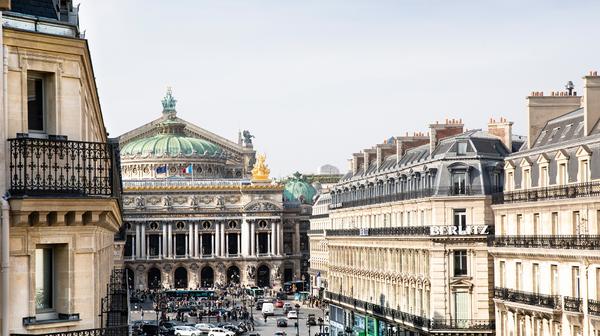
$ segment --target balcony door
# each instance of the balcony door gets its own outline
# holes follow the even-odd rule
[[[455,320],[454,322],[456,326],[460,328],[464,328],[468,326],[469,321],[470,317],[470,294],[466,291],[454,292],[454,302]]]

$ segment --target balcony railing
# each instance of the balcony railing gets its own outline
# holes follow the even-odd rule
[[[600,301],[590,299],[589,301],[588,299],[588,313],[591,315],[600,316]]]
[[[600,196],[600,184],[599,180],[594,182],[590,182],[547,187],[546,187],[506,192],[493,195],[492,200],[492,204],[507,204],[525,202],[530,202],[561,199],[577,198],[581,197]]]
[[[35,335],[50,336],[129,336],[129,328],[128,324],[123,326],[92,329],[78,330],[68,331],[37,334]],[[13,333],[12,336],[28,336],[31,334],[17,334]]]
[[[564,299],[564,308],[566,311],[575,312],[583,312],[582,307],[582,302],[583,302],[581,298],[577,298],[565,296]]]
[[[489,246],[500,247],[535,248],[560,249],[571,249],[594,250],[600,250],[600,235],[532,235],[530,236],[494,236],[489,238]]]
[[[433,319],[431,325],[431,329],[438,330],[466,329],[485,330],[495,330],[495,322],[490,320],[466,319],[451,319],[447,320]]]
[[[118,165],[118,155],[115,144],[109,143],[104,143],[28,138],[8,139],[10,150],[9,166],[10,172],[10,194],[14,196],[33,195],[45,196],[54,195],[63,195],[84,197],[95,196],[117,196],[120,189],[120,177]]]
[[[561,308],[561,301],[559,296],[551,295],[547,295],[521,291],[506,288],[496,287],[494,289],[494,298],[500,299],[517,303],[521,303],[534,306],[538,306],[557,310]]]
[[[421,236],[428,236],[430,233],[430,226],[405,226],[403,227],[392,227],[352,229],[344,229],[326,230],[326,236],[359,236],[361,235],[366,236],[393,236],[398,235]]]
[[[320,235],[324,234],[324,230],[320,229],[312,229],[307,231],[307,234],[312,235]]]

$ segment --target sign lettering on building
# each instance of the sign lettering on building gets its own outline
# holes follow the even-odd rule
[[[453,226],[430,226],[430,235],[435,236],[458,235],[485,235],[489,234],[488,225],[466,225],[465,227]]]

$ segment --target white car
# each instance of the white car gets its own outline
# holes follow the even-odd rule
[[[297,311],[293,310],[292,310],[287,313],[287,318],[290,319],[298,319],[298,315]]]
[[[177,336],[200,336],[200,331],[197,329],[193,327],[187,326],[175,326],[174,329],[174,334]]]
[[[208,336],[236,336],[234,335],[236,334],[231,331],[221,328],[214,328],[210,329]]]
[[[210,330],[215,328],[215,326],[209,323],[200,323],[193,326],[201,332],[206,333],[208,333]]]

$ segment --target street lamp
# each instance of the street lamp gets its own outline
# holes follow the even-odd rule
[[[300,306],[297,302],[295,305],[297,316],[296,326],[297,332],[296,336],[299,336],[299,326],[300,314],[299,312]]]

